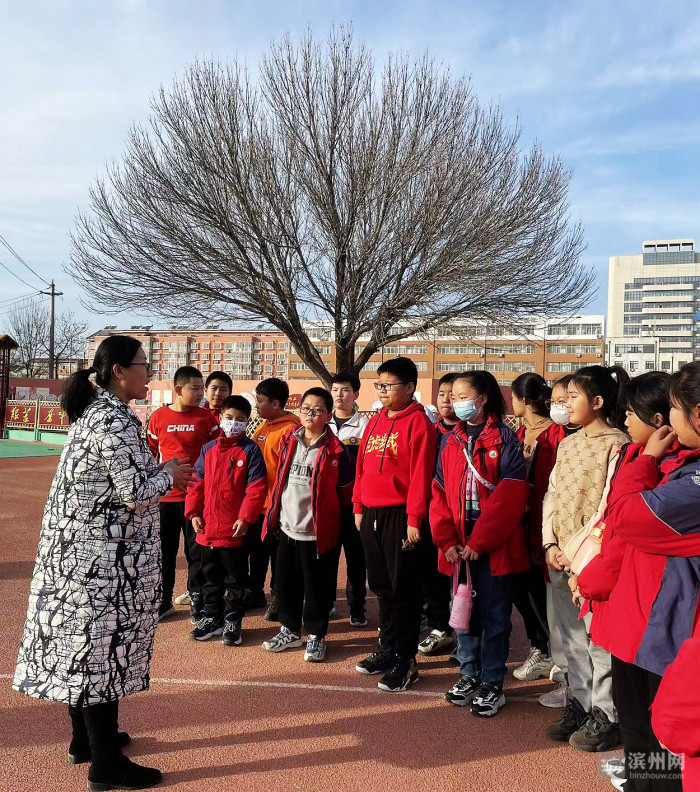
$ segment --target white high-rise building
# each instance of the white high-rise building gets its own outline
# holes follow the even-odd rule
[[[607,329],[607,356],[609,364],[621,364],[633,374],[648,370],[674,371],[686,363],[700,357],[700,322],[697,318],[700,307],[700,255],[696,251],[694,239],[644,240],[641,254],[609,257],[609,270]]]

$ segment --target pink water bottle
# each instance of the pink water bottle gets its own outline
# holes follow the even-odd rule
[[[472,602],[474,594],[473,590],[468,562],[466,562],[466,583],[457,585],[454,593],[449,624],[453,628],[459,630],[469,630],[472,607]],[[456,586],[459,573],[459,564],[456,564],[454,581]]]

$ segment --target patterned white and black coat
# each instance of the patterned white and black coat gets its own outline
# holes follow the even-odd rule
[[[97,397],[71,427],[46,504],[30,592],[28,611],[13,684],[14,689],[27,695],[77,706],[82,693],[84,706],[112,700],[149,688],[149,669],[161,590],[161,561],[158,500],[172,488],[172,475],[160,469],[142,437],[140,420],[127,405],[111,393],[98,388]]]

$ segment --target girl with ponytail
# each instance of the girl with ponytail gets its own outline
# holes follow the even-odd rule
[[[130,762],[120,749],[129,742],[129,735],[117,730],[118,702],[123,696],[149,688],[149,667],[161,588],[158,500],[174,486],[185,489],[192,479],[192,467],[175,459],[159,467],[142,436],[140,422],[127,403],[145,397],[151,370],[139,341],[131,337],[114,335],[101,342],[91,367],[70,377],[61,402],[72,422],[46,504],[30,593],[29,606],[13,684],[14,689],[29,696],[67,704],[73,731],[67,759],[73,764],[91,762],[88,778],[89,789],[147,788],[161,781],[160,771]],[[95,373],[96,385],[89,378]]]
[[[548,727],[547,732],[552,739],[569,742],[572,747],[586,751],[609,750],[620,743],[620,732],[612,696],[611,658],[609,653],[593,644],[589,638],[591,613],[579,620],[579,612],[572,600],[567,571],[571,562],[566,545],[597,515],[615,469],[620,448],[630,440],[623,431],[625,419],[624,387],[629,380],[625,371],[618,367],[607,368],[595,365],[580,369],[573,375],[567,390],[570,421],[582,428],[561,442],[543,506],[543,547],[550,578],[554,619],[560,630],[568,666],[568,678],[572,699],[562,718]]]

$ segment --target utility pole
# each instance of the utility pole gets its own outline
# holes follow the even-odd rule
[[[40,292],[51,297],[50,314],[49,343],[49,379],[54,379],[54,374],[55,362],[54,358],[55,352],[55,297],[64,294],[56,291],[54,281],[52,280],[48,291]]]

